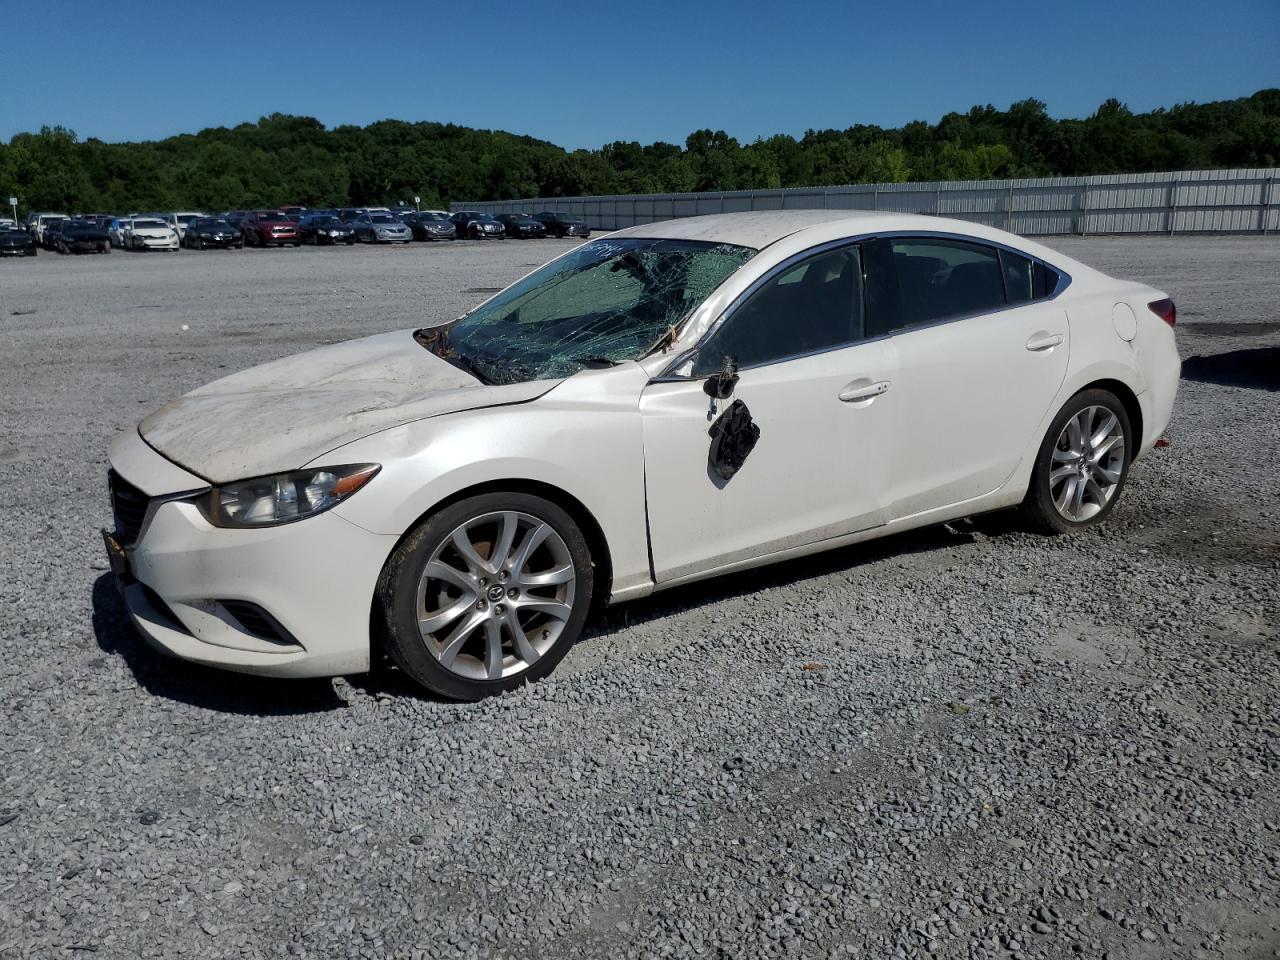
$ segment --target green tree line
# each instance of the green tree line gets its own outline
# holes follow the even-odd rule
[[[386,120],[363,126],[326,127],[316,119],[276,114],[231,128],[213,128],[156,141],[115,143],[85,139],[60,126],[16,135],[0,147],[0,189],[19,197],[23,210],[109,211],[247,208],[292,203],[314,206],[364,205],[422,198],[424,206],[443,206],[452,201],[534,197],[750,189],[860,183],[1073,175],[1188,169],[1273,166],[1280,162],[1280,89],[1266,89],[1244,98],[1135,113],[1113,98],[1086,119],[1053,119],[1042,101],[1027,98],[1002,111],[989,105],[943,116],[935,125],[918,120],[894,129],[870,125],[807,132],[800,138],[779,134],[744,144],[722,131],[698,130],[680,144],[617,141],[596,150],[567,150],[535,138],[448,124]]]

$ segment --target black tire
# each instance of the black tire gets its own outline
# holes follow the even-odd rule
[[[555,503],[531,494],[495,492],[471,497],[453,504],[420,522],[393,552],[378,582],[377,597],[385,618],[387,654],[405,673],[431,692],[454,700],[473,701],[512,690],[528,682],[535,682],[550,673],[577,640],[592,604],[594,568],[588,543],[572,517]],[[446,668],[429,650],[419,631],[418,587],[422,572],[434,553],[466,521],[504,510],[525,514],[551,527],[568,551],[574,570],[571,610],[554,642],[538,659],[518,673],[498,679],[472,679]],[[475,640],[482,631],[467,635]],[[503,609],[495,601],[494,612]]]
[[[1118,503],[1127,479],[1134,452],[1140,439],[1133,436],[1130,420],[1123,404],[1112,392],[1100,389],[1089,389],[1076,394],[1063,407],[1050,425],[1037,454],[1028,491],[1021,509],[1029,524],[1041,532],[1054,535],[1073,533],[1096,525],[1106,519]],[[1123,459],[1119,471],[1119,478],[1105,503],[1088,517],[1077,520],[1066,517],[1057,508],[1051,490],[1050,474],[1054,468],[1054,456],[1059,447],[1059,441],[1069,422],[1090,407],[1104,408],[1116,417],[1123,435]]]

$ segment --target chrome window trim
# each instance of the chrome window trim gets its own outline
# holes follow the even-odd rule
[[[776,264],[727,305],[694,346],[681,353],[649,382],[676,382],[699,381],[715,375],[682,375],[674,372],[683,364],[694,358],[701,348],[731,316],[736,309],[763,286],[799,262],[829,251],[878,239],[926,239],[947,240],[1007,251],[1053,270],[1058,278],[1053,291],[1046,296],[989,310],[973,311],[896,329],[888,333],[818,350],[798,353],[743,367],[742,370],[755,369],[885,340],[900,335],[982,316],[987,316],[1055,300],[1067,290],[1072,281],[1071,275],[1047,260],[1003,242],[941,231],[879,231],[825,242],[806,249]],[[859,254],[863,267],[864,313],[866,284],[865,261]]]

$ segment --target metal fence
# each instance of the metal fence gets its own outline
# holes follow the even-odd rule
[[[451,204],[453,210],[480,210],[492,213],[555,211],[583,217],[594,230],[609,230],[686,216],[757,210],[802,209],[840,209],[932,214],[986,224],[1024,235],[1105,234],[1246,233],[1266,234],[1280,231],[1280,175],[1276,168],[1265,168],[1006,180],[898,183],[699,193],[552,198]]]

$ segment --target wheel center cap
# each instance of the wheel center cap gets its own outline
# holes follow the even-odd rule
[[[487,593],[488,599],[493,602],[497,602],[503,599],[505,592],[504,588],[500,585],[493,585],[488,588]]]

